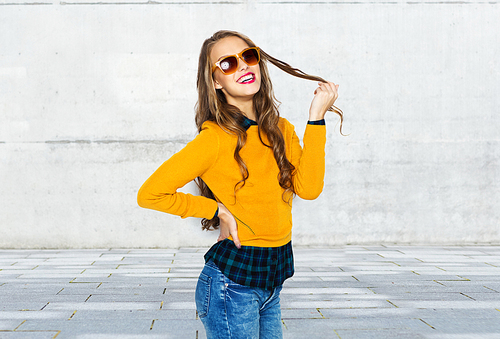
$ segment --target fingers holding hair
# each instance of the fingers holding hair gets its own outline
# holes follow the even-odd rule
[[[314,92],[314,97],[310,107],[309,116],[309,120],[319,120],[323,119],[327,111],[331,110],[334,103],[338,97],[338,91],[339,85],[332,82],[319,82],[318,86]]]

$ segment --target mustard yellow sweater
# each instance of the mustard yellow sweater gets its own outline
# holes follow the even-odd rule
[[[218,208],[217,202],[205,197],[177,192],[178,189],[199,176],[210,188],[219,202],[223,203],[234,216],[238,224],[238,235],[243,246],[269,247],[278,247],[287,244],[291,239],[292,219],[291,204],[282,200],[283,189],[279,186],[278,177],[279,170],[271,149],[263,145],[258,136],[258,127],[253,125],[248,128],[246,145],[241,149],[240,154],[248,169],[249,176],[244,187],[235,193],[235,184],[242,179],[239,167],[234,158],[234,153],[237,137],[226,132],[215,123],[207,121],[202,125],[202,130],[197,137],[159,167],[147,180],[138,192],[138,202],[141,207],[148,208],[184,217],[195,217],[211,219],[215,214]],[[300,146],[299,140],[295,133],[293,125],[284,118],[280,118],[279,126],[284,136],[287,158],[295,167],[293,182],[296,194],[303,199],[315,199],[322,192],[324,179],[326,130],[324,125],[307,125],[303,140],[304,148]],[[263,135],[263,140],[267,143],[267,139]]]

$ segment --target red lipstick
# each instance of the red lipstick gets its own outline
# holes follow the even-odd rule
[[[255,82],[255,74],[251,72],[249,72],[245,74],[238,79],[237,82],[241,84],[250,84],[254,82]]]

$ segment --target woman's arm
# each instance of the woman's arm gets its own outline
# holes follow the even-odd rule
[[[215,162],[218,154],[219,142],[217,133],[209,128],[204,128],[196,138],[185,146],[182,150],[175,154],[158,168],[146,181],[139,190],[137,199],[139,206],[180,216],[183,218],[190,217],[195,217],[211,219],[216,213],[218,206],[215,200],[200,196],[195,196],[176,191],[178,189],[202,174],[210,168]]]
[[[295,167],[295,171],[293,175],[293,181],[295,193],[301,198],[311,200],[317,198],[322,191],[324,185],[325,163],[326,128],[323,120],[327,111],[334,103],[338,96],[337,90],[339,86],[331,82],[327,83],[320,83],[314,93],[314,97],[309,112],[309,122],[305,131],[303,140],[304,148],[301,148],[298,137],[293,130],[292,143],[292,163]],[[315,122],[320,124],[311,124],[311,122]]]
[[[316,199],[322,191],[324,185],[325,163],[326,125],[315,125],[307,124],[303,140],[304,146],[303,150],[300,144],[299,139],[293,130],[292,147],[292,163],[295,168],[293,175],[293,180],[294,190],[297,195],[302,198],[308,200]]]

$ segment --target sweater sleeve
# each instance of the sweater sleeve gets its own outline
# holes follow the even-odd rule
[[[295,168],[293,179],[294,188],[297,195],[303,199],[312,200],[317,198],[323,190],[325,170],[325,155],[326,129],[325,125],[319,125],[307,124],[303,140],[304,146],[302,150],[298,137],[293,130],[291,150],[292,152],[291,161]]]
[[[177,190],[204,173],[214,164],[217,158],[219,146],[219,141],[217,133],[208,127],[204,127],[198,136],[181,150],[161,165],[146,181],[139,190],[137,199],[139,206],[180,216],[183,218],[190,217],[195,217],[211,219],[217,211],[218,206],[215,200],[200,196],[177,192]]]

